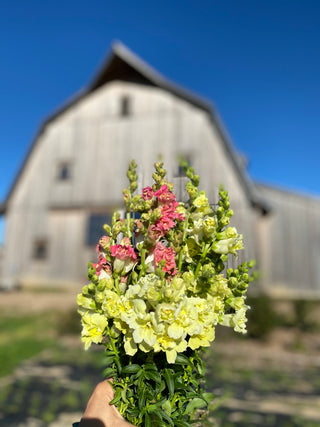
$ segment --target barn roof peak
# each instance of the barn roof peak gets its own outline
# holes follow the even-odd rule
[[[111,48],[111,54],[109,54],[87,87],[86,92],[91,92],[108,82],[115,80],[121,80],[144,84],[161,88],[168,91],[205,110],[210,111],[212,107],[212,103],[196,94],[169,80],[136,54],[120,41],[113,41]]]

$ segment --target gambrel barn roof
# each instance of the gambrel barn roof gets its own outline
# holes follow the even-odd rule
[[[39,140],[39,136],[43,133],[47,125],[73,105],[80,101],[85,97],[107,83],[115,80],[119,80],[141,84],[160,88],[182,99],[207,113],[213,125],[218,131],[224,144],[224,148],[232,162],[237,172],[238,177],[252,206],[258,208],[262,213],[266,213],[268,210],[266,203],[257,195],[254,186],[243,167],[230,139],[212,103],[201,97],[170,81],[159,73],[120,42],[115,42],[112,46],[111,53],[102,65],[100,69],[89,83],[43,122],[25,158],[9,192],[5,202],[0,205],[0,214],[4,214],[6,210],[9,200],[17,184],[31,153]]]

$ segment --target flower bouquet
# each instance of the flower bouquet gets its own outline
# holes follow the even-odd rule
[[[113,213],[112,224],[103,226],[107,235],[102,236],[97,246],[98,264],[89,263],[88,277],[91,282],[84,287],[77,300],[82,318],[82,337],[86,350],[93,342],[105,346],[106,364],[105,377],[111,378],[115,394],[113,401],[124,418],[135,426],[168,426],[187,427],[205,417],[212,395],[203,390],[204,368],[200,353],[215,339],[215,329],[218,324],[228,326],[241,333],[246,331],[246,313],[245,294],[252,277],[249,273],[252,263],[243,263],[235,269],[225,267],[229,256],[237,256],[237,251],[243,248],[242,237],[229,223],[232,213],[227,192],[220,188],[218,205],[214,208],[209,204],[205,192],[198,190],[199,178],[186,163],[184,167],[189,180],[186,187],[189,197],[188,203],[179,203],[173,191],[173,185],[166,181],[162,163],[155,163],[154,186],[144,188],[141,194],[134,195],[137,185],[136,163],[131,161],[127,175],[131,185],[122,192],[127,214],[123,219],[118,212]]]

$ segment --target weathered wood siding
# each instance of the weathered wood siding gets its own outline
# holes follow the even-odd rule
[[[309,197],[264,186],[259,186],[258,189],[269,204],[272,210],[270,215],[262,219],[259,225],[260,240],[261,276],[263,287],[267,292],[277,296],[310,297],[320,297],[320,199]]]
[[[168,179],[173,180],[178,171],[177,157],[182,154],[191,159],[192,164],[201,177],[201,187],[206,190],[211,203],[217,202],[217,186],[221,183],[229,190],[232,206],[237,213],[234,220],[247,239],[247,249],[251,257],[255,255],[255,230],[256,214],[250,206],[246,192],[218,132],[207,113],[161,89],[137,84],[114,81],[100,88],[71,107],[46,126],[45,130],[39,138],[10,199],[7,217],[7,230],[5,244],[5,276],[20,282],[76,282],[85,280],[86,266],[89,257],[95,259],[94,250],[86,246],[86,229],[90,213],[111,211],[121,205],[122,188],[127,186],[126,171],[130,160],[134,158],[138,164],[139,182],[141,187],[150,185],[154,162],[161,156],[168,171]],[[40,261],[32,258],[34,241],[42,238],[48,241],[48,256]],[[71,164],[71,179],[62,181],[57,180],[57,168],[61,162]],[[131,101],[131,114],[123,118],[119,112],[120,101],[123,96],[128,96]]]

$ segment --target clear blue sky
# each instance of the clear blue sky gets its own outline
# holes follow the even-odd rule
[[[320,196],[319,162],[320,147],[320,0],[208,0],[160,1],[54,0],[0,1],[0,140],[1,154],[0,177],[0,200],[4,200],[32,140],[43,119],[75,92],[88,82],[107,53],[113,39],[119,39],[167,77],[213,101],[237,149],[249,158],[249,174],[254,180]],[[0,243],[4,224],[0,223]]]

